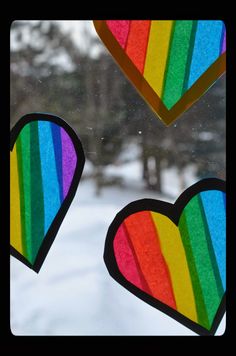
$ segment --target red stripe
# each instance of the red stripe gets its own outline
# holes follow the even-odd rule
[[[106,23],[108,27],[114,36],[121,46],[123,48],[125,48],[128,36],[130,23],[132,21],[126,20],[107,20]]]
[[[149,211],[143,211],[131,215],[125,219],[125,224],[136,255],[143,275],[154,297],[172,308],[176,309],[176,304],[175,300],[168,268],[162,254],[160,245],[154,224]]]
[[[149,20],[134,20],[130,22],[130,27],[126,48],[126,52],[129,57],[141,73],[143,74],[145,62],[147,46],[149,37],[149,33],[151,21]]]
[[[150,294],[150,290],[149,290],[138,265],[134,252],[131,247],[129,240],[128,234],[124,225],[125,224],[121,224],[116,234],[113,244],[116,261],[120,271],[125,278],[130,282],[145,292]]]

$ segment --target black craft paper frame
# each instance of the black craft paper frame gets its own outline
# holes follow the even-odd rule
[[[210,190],[219,190],[225,193],[226,189],[225,181],[215,178],[208,178],[200,181],[190,187],[181,194],[174,204],[152,199],[143,199],[132,202],[122,209],[115,217],[108,230],[105,243],[104,254],[104,261],[110,275],[120,284],[137,297],[144,301],[155,308],[163,312],[190,329],[200,335],[214,335],[222,319],[226,309],[226,294],[225,292],[210,330],[208,330],[183,315],[150,295],[141,290],[126,279],[119,270],[114,254],[113,243],[117,231],[122,222],[130,215],[145,210],[150,210],[168,216],[177,226],[179,221],[180,216],[183,209],[191,199],[195,195],[203,191]]]
[[[82,145],[80,140],[74,130],[70,127],[68,123],[61,118],[52,114],[48,113],[43,113],[38,112],[34,113],[30,113],[23,116],[16,124],[11,131],[10,138],[10,152],[13,148],[18,136],[25,125],[31,122],[36,121],[46,121],[54,123],[61,127],[66,131],[73,143],[77,158],[77,161],[74,174],[68,193],[50,226],[46,234],[38,252],[36,259],[33,265],[22,255],[17,251],[14,247],[10,246],[10,252],[12,256],[19,260],[27,266],[33,270],[38,273],[41,268],[44,261],[56,236],[58,231],[69,208],[77,190],[83,170],[85,162],[85,157]]]

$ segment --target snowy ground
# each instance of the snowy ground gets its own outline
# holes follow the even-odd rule
[[[111,278],[106,269],[103,259],[104,243],[108,227],[120,209],[132,201],[143,198],[153,198],[162,199],[173,202],[179,194],[178,187],[173,188],[174,170],[167,172],[165,178],[166,183],[165,190],[170,192],[170,185],[172,189],[171,194],[176,194],[175,198],[171,199],[140,189],[140,183],[141,168],[138,162],[121,166],[123,168],[113,166],[107,169],[113,176],[119,170],[123,177],[129,177],[130,186],[121,188],[111,187],[104,189],[101,196],[97,197],[94,195],[95,189],[92,180],[83,180],[79,186],[75,197],[66,217],[38,275],[11,256],[11,329],[14,335],[196,335],[188,329],[169,317],[135,297]],[[218,329],[217,334],[223,334],[225,327],[225,316]],[[189,184],[194,182],[193,176],[188,176]]]

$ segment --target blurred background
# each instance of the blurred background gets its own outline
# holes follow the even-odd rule
[[[38,111],[52,113],[65,119],[79,135],[84,148],[86,160],[83,176],[76,195],[42,268],[38,276],[11,256],[11,331],[18,335],[194,335],[188,329],[136,298],[120,286],[109,276],[102,259],[105,237],[108,228],[118,211],[131,201],[143,198],[159,199],[174,202],[182,191],[200,179],[210,177],[225,179],[225,76],[221,77],[193,106],[168,128],[160,121],[126,78],[103,45],[93,27],[92,21],[13,21],[11,28],[11,127],[26,113]],[[218,329],[218,335],[224,331],[224,319]]]

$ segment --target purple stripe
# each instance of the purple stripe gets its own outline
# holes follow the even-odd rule
[[[224,31],[224,36],[222,46],[221,54],[225,52],[226,50],[226,31]]]
[[[64,129],[61,128],[61,133],[62,153],[62,159],[63,179],[63,194],[64,198],[65,198],[69,190],[74,174],[76,166],[77,160],[76,153],[72,142],[70,138]]]

